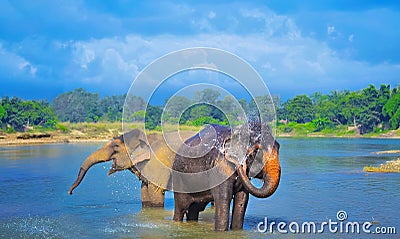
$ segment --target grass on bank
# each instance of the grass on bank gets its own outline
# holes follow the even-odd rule
[[[277,126],[277,136],[304,137],[358,137],[394,137],[400,137],[400,129],[394,130],[385,130],[381,128],[383,127],[378,127],[375,131],[360,135],[359,133],[355,132],[354,128],[346,125],[336,125],[338,126],[331,125],[323,127],[319,127],[315,122],[309,122],[302,124],[294,122],[290,122],[286,124],[278,123]]]
[[[383,130],[378,128],[376,131],[362,135],[357,134],[354,130],[345,125],[325,127],[319,129],[317,124],[310,122],[302,124],[290,122],[286,124],[278,123],[276,126],[276,130],[277,136],[302,137],[372,137],[400,137],[400,130]],[[49,133],[53,135],[70,136],[77,138],[103,138],[117,136],[123,133],[121,122],[84,122],[80,123],[58,122],[54,129],[53,129],[36,126],[25,133],[37,134],[35,133]],[[185,125],[180,125],[166,124],[162,126],[164,127],[158,126],[153,130],[148,130],[149,133],[161,133],[163,128],[164,131],[176,130],[178,128],[183,131],[191,131],[198,132],[203,126]],[[130,123],[124,125],[125,129],[134,128],[143,128],[143,123]],[[9,132],[3,131],[3,135],[10,133],[19,134],[24,134],[20,132]]]
[[[123,133],[122,122],[86,122],[76,123],[64,122],[60,122],[56,124],[55,129],[52,129],[40,127],[35,127],[23,133],[21,132],[16,134],[32,134],[49,133],[53,135],[70,136],[74,138],[99,138],[112,137],[120,135]],[[192,131],[196,132],[203,128],[199,126],[179,125],[178,128],[182,131]],[[127,130],[137,128],[143,128],[144,124],[142,123],[124,123],[124,129]],[[177,125],[165,124],[163,127],[164,131],[169,131],[177,129]],[[161,133],[162,131],[161,126],[157,126],[154,130],[146,130],[147,133]]]
[[[318,129],[318,127],[315,123],[311,122],[302,124],[291,122],[285,125],[280,123],[277,126],[277,135],[289,136],[300,137],[312,136],[317,137],[315,136],[328,137],[347,137],[356,136],[355,130],[348,130],[347,126],[343,125],[328,127],[322,129]]]

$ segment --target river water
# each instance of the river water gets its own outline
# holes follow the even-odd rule
[[[399,155],[376,155],[371,152],[400,148],[400,139],[331,139],[323,138],[301,139],[291,139],[279,138],[282,172],[281,183],[276,193],[268,199],[250,198],[243,231],[213,232],[213,208],[208,208],[200,214],[200,221],[193,223],[176,223],[172,221],[173,209],[173,193],[166,192],[166,209],[141,209],[139,180],[129,172],[120,172],[110,176],[106,176],[112,162],[94,166],[72,196],[66,193],[74,181],[80,166],[85,157],[102,145],[100,144],[57,144],[49,145],[0,147],[0,238],[192,238],[268,238],[399,238],[400,230],[400,174],[364,173],[361,168],[366,165],[377,165],[396,158]],[[360,226],[360,234],[349,230],[347,234],[344,226],[340,229],[340,223],[345,226],[347,222],[357,222]],[[302,233],[301,228],[305,222],[314,222],[317,231],[313,233]],[[373,233],[377,227],[387,231],[395,226],[397,235],[385,235]],[[363,231],[361,226],[368,222],[370,234]],[[279,232],[277,226],[280,222],[282,226]],[[300,226],[296,234],[296,224]],[[324,225],[330,221],[332,225]],[[259,230],[267,229],[265,233]]]

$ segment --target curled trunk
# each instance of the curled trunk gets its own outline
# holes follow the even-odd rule
[[[262,174],[263,185],[259,189],[253,185],[243,169],[243,166],[239,166],[237,169],[238,175],[241,180],[243,185],[248,192],[254,196],[260,198],[265,198],[271,196],[276,190],[279,184],[280,180],[281,171],[280,166],[278,153],[278,149],[274,147],[270,156],[269,154],[263,150],[263,160],[265,163],[263,168],[261,172]]]

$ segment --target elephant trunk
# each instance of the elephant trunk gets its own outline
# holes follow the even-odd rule
[[[71,196],[73,190],[80,184],[86,174],[87,170],[94,165],[101,162],[105,162],[111,160],[111,156],[113,152],[112,147],[108,144],[105,145],[105,146],[96,151],[86,158],[84,162],[82,164],[78,174],[77,178],[70,188],[68,192]]]
[[[81,167],[80,169],[76,180],[70,188],[68,192],[68,194],[70,194],[71,195],[73,190],[80,184],[85,175],[87,171],[88,170]]]
[[[243,166],[238,166],[237,171],[239,176],[245,189],[251,194],[256,197],[261,198],[265,198],[271,196],[276,190],[279,184],[280,180],[281,171],[280,166],[278,152],[279,149],[274,146],[270,155],[265,151],[263,149],[263,156],[264,166],[261,172],[262,174],[263,183],[262,187],[258,188],[253,185],[243,169]]]

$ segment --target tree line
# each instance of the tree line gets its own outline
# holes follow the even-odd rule
[[[284,103],[279,107],[278,114],[280,119],[289,122],[305,123],[312,122],[317,126],[317,131],[326,128],[331,128],[340,125],[352,126],[362,134],[374,131],[400,128],[400,87],[390,89],[390,85],[381,85],[378,90],[374,85],[369,85],[368,87],[359,91],[333,91],[329,94],[315,93],[309,96],[305,95],[300,95],[293,98]]]
[[[11,132],[16,131],[22,131],[28,129],[30,129],[34,126],[41,126],[47,128],[54,128],[57,122],[57,118],[53,110],[50,105],[47,101],[40,100],[38,101],[34,100],[30,100],[26,101],[16,97],[2,97],[0,101],[0,130]]]
[[[352,126],[361,133],[400,128],[400,87],[391,89],[389,85],[381,85],[378,90],[373,84],[359,91],[333,91],[329,94],[315,93],[311,95],[299,95],[282,103],[279,97],[273,97],[275,108],[271,107],[271,98],[266,96],[259,96],[247,102],[244,98],[237,101],[231,96],[221,97],[220,93],[211,89],[206,89],[196,92],[193,101],[184,96],[176,96],[165,101],[164,106],[148,105],[145,111],[146,103],[141,97],[121,95],[100,97],[99,93],[91,93],[82,88],[61,94],[54,98],[51,103],[43,100],[25,100],[15,97],[2,97],[0,103],[0,127],[2,131],[19,131],[28,130],[32,127],[55,128],[58,122],[94,122],[103,121],[110,122],[121,121],[123,116],[123,107],[125,99],[130,106],[124,113],[125,121],[144,121],[147,129],[158,129],[162,121],[173,124],[182,124],[200,126],[204,124],[215,123],[225,125],[232,123],[238,124],[244,120],[241,111],[245,112],[247,116],[259,117],[257,107],[259,108],[263,118],[269,121],[274,120],[273,111],[277,113],[278,124],[282,125],[299,124],[313,124],[315,132],[343,125]]]

